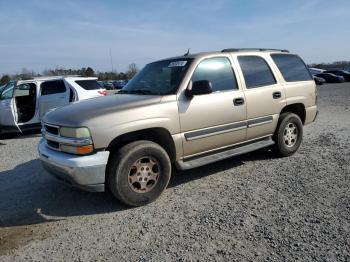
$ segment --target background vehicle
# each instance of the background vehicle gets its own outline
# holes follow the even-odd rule
[[[56,110],[45,115],[43,122],[43,138],[38,147],[40,157],[45,167],[51,174],[80,188],[92,191],[104,191],[107,186],[116,198],[129,205],[136,206],[143,205],[155,200],[167,187],[171,174],[172,164],[182,170],[193,168],[272,145],[275,152],[284,157],[294,154],[302,142],[303,126],[314,121],[317,114],[317,97],[315,83],[301,58],[284,50],[258,49],[226,49],[219,52],[211,52],[183,56],[162,60],[148,64],[117,94],[100,99],[82,101]]]
[[[322,84],[326,83],[325,79],[321,78],[322,77],[318,77],[314,75],[313,74],[313,78],[316,84],[319,85],[324,85]]]
[[[318,73],[323,73],[325,70],[324,69],[314,68],[308,68],[309,72],[313,75],[320,74]]]
[[[95,78],[79,77],[43,77],[20,81],[12,81],[7,84],[0,93],[0,133],[15,132],[40,128],[41,118],[49,111],[68,104],[75,101],[82,100],[105,95],[105,90],[100,87]]]
[[[330,73],[335,75],[344,77],[345,81],[349,82],[350,80],[350,73],[344,70],[328,70],[323,73]]]
[[[322,73],[314,75],[317,77],[323,78],[326,82],[327,83],[341,83],[345,82],[345,81],[344,77],[335,75],[336,74],[328,73]]]
[[[113,81],[113,83],[114,89],[118,90],[123,88],[128,82],[127,80],[117,80]]]
[[[113,81],[103,81],[102,83],[103,87],[107,90],[114,90],[114,88]]]

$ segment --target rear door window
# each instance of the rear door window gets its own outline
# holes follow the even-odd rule
[[[101,89],[101,85],[95,80],[78,80],[74,82],[83,88],[83,89],[88,90],[96,90]]]
[[[271,85],[275,84],[276,82],[275,78],[270,68],[267,63],[262,57],[258,56],[238,56],[238,60],[244,77],[247,88],[253,88]]]
[[[277,66],[282,74],[283,78],[288,82],[301,81],[305,81],[312,80],[310,73],[307,68],[305,64],[299,56],[290,54],[271,54],[271,56]]]
[[[48,81],[41,84],[41,94],[42,96],[55,94],[60,93],[65,93],[67,89],[63,81],[64,80],[56,80],[54,81]]]

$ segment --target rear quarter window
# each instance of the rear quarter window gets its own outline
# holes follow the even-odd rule
[[[297,55],[285,54],[271,54],[271,56],[273,60],[282,74],[282,75],[286,82],[305,81],[312,80],[310,73],[302,59],[298,56]]]
[[[83,89],[88,90],[97,90],[102,88],[100,84],[95,80],[78,80],[74,82],[83,88]]]

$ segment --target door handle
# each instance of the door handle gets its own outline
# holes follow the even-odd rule
[[[273,99],[277,99],[281,98],[281,92],[279,91],[275,92],[274,91],[272,97],[273,95]]]
[[[244,104],[244,98],[236,98],[233,100],[233,104],[236,106],[240,106]]]

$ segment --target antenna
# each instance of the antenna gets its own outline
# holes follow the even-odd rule
[[[109,52],[110,57],[111,67],[112,71],[110,72],[114,72],[113,60],[112,55],[112,51],[110,47]]]
[[[188,56],[190,51],[190,49],[189,47],[187,51],[184,55],[184,56]]]

